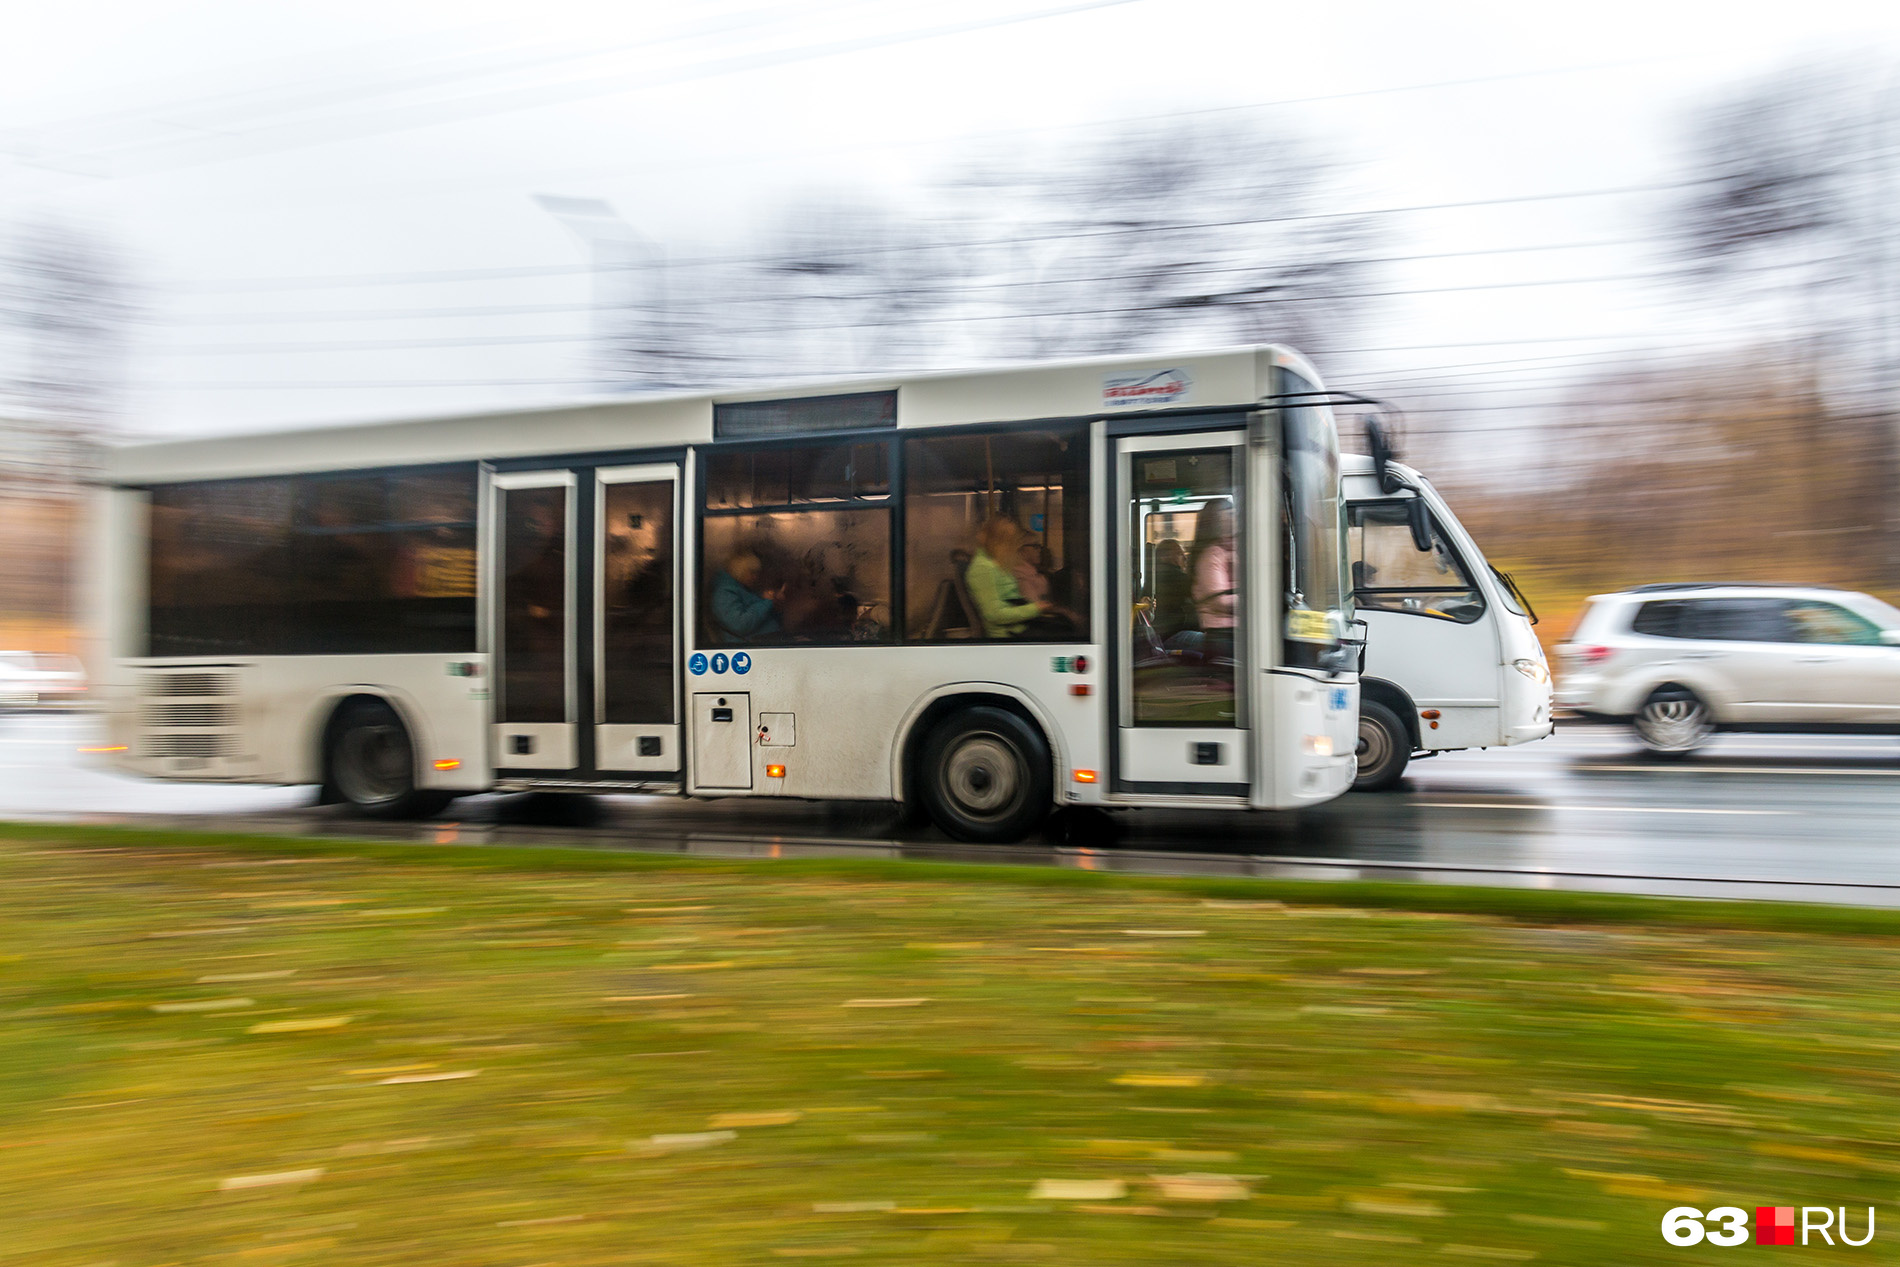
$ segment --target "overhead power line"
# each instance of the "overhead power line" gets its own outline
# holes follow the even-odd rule
[[[1627,196],[1679,191],[1712,183],[1708,178],[1659,183],[1333,212],[1324,212],[1008,236],[982,239],[873,246],[824,251],[826,260],[939,250],[964,250],[976,247],[1025,245],[1043,242],[1112,238],[1147,233],[1176,232],[1438,212],[1586,198]],[[592,273],[597,269],[583,263],[328,276],[296,276],[173,284],[171,288],[182,292],[217,293],[424,284]],[[808,260],[809,253],[776,253],[764,255],[718,255],[691,257],[668,261],[634,260],[605,267],[597,271],[628,272],[720,265],[786,265]]]

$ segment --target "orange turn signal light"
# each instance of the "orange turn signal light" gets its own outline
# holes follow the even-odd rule
[[[79,748],[79,752],[83,754],[104,754],[125,752],[129,750],[128,745],[106,745],[104,746],[84,746]]]
[[[1441,714],[1440,710],[1434,709],[1426,709],[1421,711],[1420,716],[1427,720],[1435,720],[1440,718]]]
[[[451,771],[461,768],[462,762],[458,759],[438,759],[433,762],[433,768],[437,771],[444,772]]]
[[[1074,769],[1071,774],[1075,782],[1085,784],[1093,784],[1097,782],[1097,771],[1088,769]]]
[[[781,779],[786,776],[786,767],[782,764],[768,764],[766,767],[766,774],[767,778]]]
[[[1070,685],[1069,691],[1072,696],[1083,697],[1089,696],[1092,692],[1092,688],[1089,684],[1083,683],[1079,683]]]

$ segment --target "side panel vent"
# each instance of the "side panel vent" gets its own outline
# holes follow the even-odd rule
[[[217,733],[192,734],[188,733],[147,735],[143,744],[143,755],[152,758],[176,758],[211,759],[230,755],[229,736]]]
[[[144,690],[145,696],[159,698],[197,698],[227,696],[236,693],[235,676],[227,673],[181,672],[146,676]]]

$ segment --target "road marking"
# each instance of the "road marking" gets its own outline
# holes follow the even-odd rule
[[[1568,805],[1540,803],[1472,802],[1447,802],[1422,801],[1413,803],[1421,807],[1473,809],[1503,809],[1512,810],[1533,809],[1566,812],[1645,813],[1712,815],[1784,816],[1793,811],[1779,810],[1591,805],[1586,804]]]
[[[1714,766],[1681,763],[1665,765],[1635,764],[1622,765],[1592,764],[1572,765],[1570,769],[1598,772],[1691,773],[1809,776],[1861,776],[1900,777],[1900,769],[1850,768],[1829,768]]]

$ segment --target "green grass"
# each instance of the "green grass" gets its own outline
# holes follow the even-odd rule
[[[481,849],[17,826],[0,828],[0,1263],[747,1264],[820,1257],[891,1263],[1099,1263],[1684,1262],[1657,1230],[1672,1205],[1882,1205],[1900,1186],[1900,1051],[1891,978],[1900,961],[1900,917],[1885,912],[1442,887],[1147,879],[1068,871],[845,860],[739,863],[560,850]],[[1120,1182],[1121,1197],[1032,1196],[1042,1180]]]

